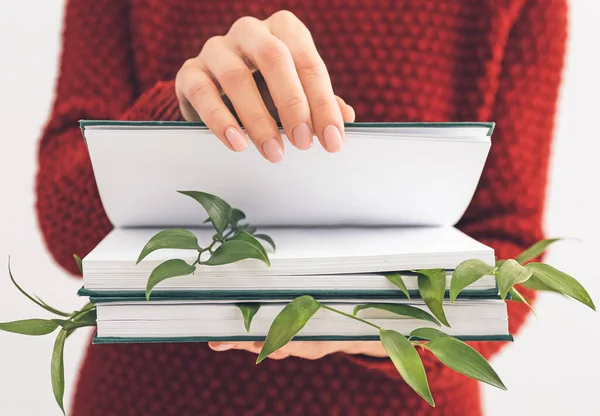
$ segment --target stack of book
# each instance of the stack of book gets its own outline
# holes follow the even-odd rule
[[[454,228],[471,200],[490,148],[493,123],[433,123],[347,124],[345,150],[335,155],[316,148],[306,153],[287,147],[284,162],[274,165],[264,160],[254,148],[237,154],[228,150],[200,123],[81,121],[104,208],[115,228],[83,261],[84,287],[79,291],[97,305],[97,332],[94,343],[263,340],[275,316],[288,302],[305,294],[350,314],[358,304],[405,304],[428,310],[419,294],[416,269],[445,269],[448,289],[453,269],[464,260],[475,259],[494,264],[494,251]],[[151,271],[165,260],[179,258],[193,264],[198,252],[176,249],[156,250],[136,265],[141,249],[158,231],[173,227],[187,228],[195,234],[201,247],[211,243],[214,229],[202,226],[206,215],[201,206],[176,190],[196,190],[215,194],[246,213],[248,221],[276,242],[276,250],[265,244],[272,266],[253,259],[217,266],[198,265],[193,275],[165,279],[155,287],[149,301],[144,293]],[[506,304],[499,298],[494,276],[486,276],[464,289],[454,303],[443,302],[449,326],[443,331],[466,340],[510,340]],[[295,339],[325,340],[380,339],[377,329],[321,308]],[[436,327],[435,323],[402,316],[380,309],[363,309],[356,315],[384,328],[408,334],[417,327]],[[261,303],[248,332],[238,304]],[[400,290],[390,278],[399,272],[407,291]]]

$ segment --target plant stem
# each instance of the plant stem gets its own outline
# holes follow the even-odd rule
[[[417,341],[411,341],[411,344],[416,347],[421,347],[424,351],[426,348],[425,344],[421,343],[423,342]]]
[[[76,311],[68,318],[73,321],[83,314],[87,312],[93,308],[88,306],[90,305],[87,305],[79,311]]]
[[[371,326],[379,330],[383,329],[382,328],[372,323],[365,320],[336,309],[320,303],[320,306],[323,308],[331,311],[344,316],[361,322]]]
[[[213,248],[216,243],[224,243],[226,238],[230,236],[234,231],[235,230],[230,230],[221,238],[219,238],[216,234],[213,236],[213,240],[211,244],[205,248],[198,250],[198,256],[196,260],[192,265],[193,266],[197,265],[198,264],[202,264],[200,259],[202,254],[206,252],[213,253]]]

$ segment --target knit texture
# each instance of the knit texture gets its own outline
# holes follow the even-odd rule
[[[311,30],[319,51],[328,66],[335,92],[355,108],[358,121],[495,121],[497,125],[489,158],[476,194],[459,225],[464,231],[495,249],[498,257],[515,256],[521,249],[543,237],[541,225],[554,114],[566,40],[566,0],[425,0],[401,1],[339,0],[321,1],[161,0],[133,1],[111,0],[72,0],[67,3],[62,57],[54,107],[39,146],[39,169],[36,188],[39,223],[48,248],[58,263],[72,273],[78,273],[71,254],[86,255],[111,229],[100,200],[85,145],[77,124],[78,119],[180,120],[173,80],[184,60],[197,54],[208,37],[225,33],[234,21],[245,14],[263,18],[281,9],[291,9]],[[313,361],[291,358],[280,361],[267,360],[256,367],[254,354],[238,351],[215,353],[204,344],[155,344],[90,346],[81,369],[72,415],[94,415],[363,414],[414,414],[476,415],[481,413],[477,384],[440,365],[430,354],[422,352],[437,407],[433,410],[401,381],[389,360],[337,354]],[[516,333],[528,314],[526,306],[509,303],[511,333]],[[473,343],[488,358],[503,345],[499,343]]]

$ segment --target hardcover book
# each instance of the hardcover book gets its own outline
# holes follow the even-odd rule
[[[266,336],[268,325],[288,301],[305,294],[350,310],[361,303],[405,303],[425,309],[419,296],[414,269],[445,269],[448,287],[453,268],[467,259],[478,259],[493,265],[494,251],[454,228],[472,198],[490,148],[494,123],[353,123],[346,126],[345,149],[338,154],[330,154],[319,148],[304,153],[288,146],[284,160],[277,164],[266,163],[255,148],[234,154],[219,142],[203,124],[182,122],[143,122],[81,121],[81,125],[104,207],[115,228],[83,261],[84,286],[79,293],[98,305],[98,333],[95,342],[126,342],[225,339],[260,339]],[[193,275],[167,279],[156,286],[148,303],[144,293],[151,271],[164,260],[179,258],[193,264],[197,252],[174,249],[153,251],[137,265],[138,256],[149,239],[161,230],[174,227],[191,229],[201,245],[210,243],[214,230],[201,227],[206,217],[200,206],[176,191],[199,190],[214,194],[243,209],[249,221],[276,241],[277,250],[265,245],[271,265],[250,259],[217,266],[198,265]],[[498,297],[494,277],[486,276],[465,289],[456,303],[447,307],[452,334],[467,339],[509,339],[506,306]],[[347,321],[323,309],[298,335],[305,339],[378,339],[370,327]],[[420,322],[379,310],[366,312],[370,318],[406,334]],[[240,302],[263,302],[249,333],[245,330],[241,312],[235,305]],[[385,275],[399,271],[408,289],[404,295]]]

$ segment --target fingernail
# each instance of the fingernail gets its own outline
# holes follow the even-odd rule
[[[296,147],[302,150],[307,150],[312,147],[313,141],[313,135],[311,129],[307,123],[301,123],[295,127],[292,131],[293,140]]]
[[[212,344],[210,345],[211,349],[215,350],[216,351],[225,351],[233,349],[235,346],[235,344],[223,343],[218,343],[216,344]]]
[[[280,162],[283,158],[283,150],[280,144],[275,138],[269,140],[262,144],[262,148],[263,152],[268,160],[274,163]]]
[[[230,126],[225,130],[225,135],[232,148],[236,151],[241,151],[247,147],[247,141],[243,134],[235,127]]]
[[[324,128],[323,132],[325,144],[328,151],[333,152],[337,152],[341,150],[343,145],[342,137],[337,127],[333,125],[329,125]]]

